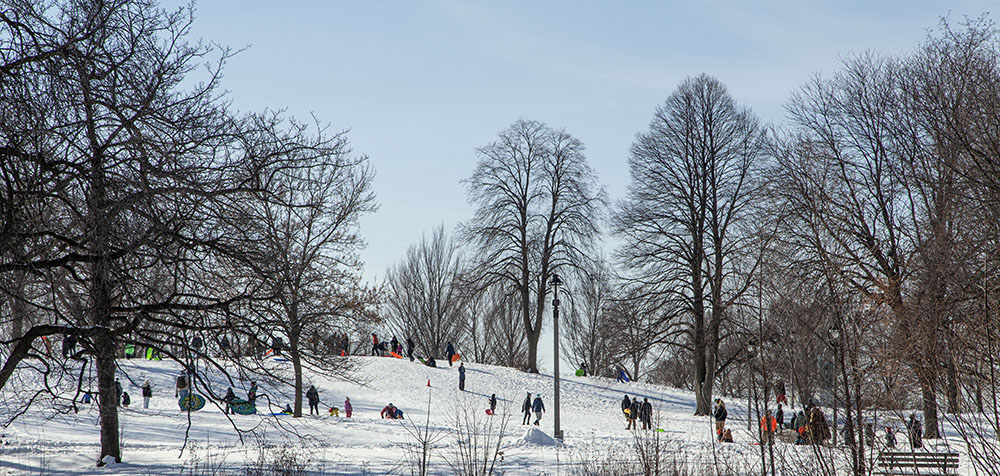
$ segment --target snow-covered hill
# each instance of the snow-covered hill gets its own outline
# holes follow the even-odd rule
[[[509,475],[565,472],[579,467],[585,461],[633,458],[637,436],[627,429],[619,405],[624,394],[650,399],[655,411],[654,423],[662,432],[639,432],[641,437],[659,436],[662,448],[693,469],[723,462],[729,465],[753,464],[759,453],[745,422],[745,402],[727,401],[736,444],[716,444],[709,417],[694,417],[693,393],[642,383],[619,384],[604,378],[565,376],[561,378],[561,424],[565,437],[561,445],[553,441],[553,376],[527,373],[503,367],[467,363],[466,392],[458,391],[458,367],[431,368],[395,358],[349,357],[359,363],[359,384],[335,380],[310,372],[305,380],[319,389],[323,414],[296,419],[283,415],[272,416],[280,407],[262,408],[257,416],[232,416],[232,422],[213,404],[190,414],[179,411],[172,384],[180,366],[167,361],[122,360],[121,380],[132,397],[132,405],[121,412],[124,463],[103,469],[94,468],[99,443],[96,406],[86,404],[79,414],[55,415],[41,402],[4,431],[0,457],[0,474],[188,474],[197,466],[196,474],[213,474],[204,468],[221,467],[232,473],[240,472],[247,461],[258,461],[261,446],[269,448],[263,459],[273,458],[283,449],[294,450],[284,455],[324,474],[409,474],[415,441],[407,427],[427,421],[429,403],[429,428],[440,437],[430,453],[436,474],[450,474],[449,465],[457,462],[458,435],[453,432],[457,415],[471,415],[481,424],[510,418],[499,468]],[[537,429],[521,425],[520,405],[528,393],[541,395],[548,410]],[[808,448],[781,444],[781,456],[789,461],[805,461],[811,456]],[[275,405],[290,403],[291,388],[271,388],[258,382]],[[380,419],[379,411],[390,402],[405,412],[408,421]],[[350,397],[355,412],[352,418],[328,416],[325,409],[336,406],[343,412],[344,397]],[[140,385],[148,378],[155,391],[149,410],[142,409]],[[488,399],[495,392],[499,401],[496,415],[487,417]],[[228,383],[214,378],[216,394],[224,394]],[[242,398],[250,382],[241,382],[243,387],[233,389]],[[0,407],[4,421],[10,417],[11,407]],[[239,434],[233,426],[255,432]]]

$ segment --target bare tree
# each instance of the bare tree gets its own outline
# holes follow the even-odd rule
[[[411,245],[400,262],[388,270],[385,280],[385,295],[387,319],[390,326],[401,339],[413,338],[417,347],[422,348],[424,353],[441,358],[448,342],[457,342],[465,335],[466,317],[466,305],[460,275],[464,267],[464,258],[456,244],[441,225],[434,230],[429,240],[425,235],[418,244]]]
[[[523,328],[528,344],[528,369],[537,374],[537,350],[551,274],[563,267],[572,267],[587,260],[586,252],[599,232],[598,224],[604,201],[604,194],[585,159],[583,143],[563,130],[555,130],[540,122],[520,120],[501,133],[496,141],[477,150],[479,162],[472,176],[466,182],[470,200],[476,207],[475,217],[463,226],[463,235],[475,250],[477,275],[482,286],[504,283],[517,291]]]
[[[593,266],[582,268],[576,281],[581,283],[576,293],[566,293],[567,311],[564,320],[565,325],[564,344],[571,359],[586,363],[591,375],[611,375],[618,351],[613,346],[614,334],[620,330],[611,321],[610,310],[614,297],[614,288],[613,273],[608,262],[598,261]]]
[[[693,351],[694,383],[697,405],[696,414],[705,415],[711,411],[711,398],[719,363],[719,351],[727,319],[727,310],[745,293],[750,281],[749,272],[736,273],[735,259],[754,255],[745,251],[747,237],[738,229],[749,213],[749,206],[758,195],[754,177],[761,161],[765,135],[756,117],[747,109],[737,105],[723,84],[708,75],[701,75],[684,81],[656,112],[648,131],[639,134],[633,145],[629,162],[632,180],[627,198],[621,204],[614,221],[626,244],[619,251],[620,258],[646,293],[645,298],[658,300],[682,310],[687,319],[682,330]]]

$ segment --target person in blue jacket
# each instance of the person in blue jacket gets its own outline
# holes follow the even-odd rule
[[[536,397],[533,402],[532,406],[532,410],[534,411],[536,418],[534,425],[538,426],[543,413],[545,410],[540,394],[536,394]]]

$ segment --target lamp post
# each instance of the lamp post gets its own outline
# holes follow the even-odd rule
[[[747,427],[748,431],[752,431],[752,419],[751,415],[752,399],[752,392],[754,372],[753,371],[753,360],[756,354],[756,343],[755,339],[751,339],[748,343],[748,349],[750,353],[749,367],[749,383],[747,389],[747,397],[748,401],[747,410]]]
[[[839,331],[835,326],[831,325],[829,329],[831,340],[831,344],[833,351],[833,373],[832,377],[833,397],[833,445],[837,446],[837,421],[838,413],[837,390],[837,377],[836,370],[840,335]]]
[[[553,273],[551,283],[554,292],[553,305],[553,321],[554,343],[554,437],[561,440],[563,437],[560,427],[559,398],[560,395],[559,390],[559,330],[558,324],[559,320],[559,301],[558,294],[560,286],[563,284],[558,274]]]

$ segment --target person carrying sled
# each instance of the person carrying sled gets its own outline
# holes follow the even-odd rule
[[[622,367],[618,367],[616,382],[621,383],[627,383],[629,380],[626,373],[625,369]]]
[[[447,359],[448,359],[449,367],[451,367],[453,363],[453,358],[456,352],[454,347],[452,343],[448,342],[446,349]]]
[[[645,398],[639,410],[639,418],[642,424],[642,429],[647,430],[651,429],[651,423],[652,407],[650,402]]]
[[[626,393],[621,403],[621,409],[627,423],[629,418],[627,410],[628,410],[631,404],[631,400]]]
[[[627,430],[633,430],[637,429],[636,424],[638,417],[641,405],[638,401],[636,397],[633,397],[628,410],[628,423]]]
[[[522,425],[526,425],[529,423],[531,414],[532,406],[531,394],[527,391],[527,395],[522,405],[522,409],[523,417]]]
[[[538,426],[545,408],[542,400],[540,394],[536,394],[536,398],[534,400],[532,404],[532,410],[534,411],[536,418],[533,425]]]
[[[411,337],[407,337],[406,342],[406,354],[410,361],[410,362],[414,362],[414,357],[413,353],[415,345]]]
[[[494,413],[496,408],[497,402],[496,393],[492,394],[489,400],[490,409],[491,413]]]
[[[142,386],[143,408],[148,410],[149,406],[149,402],[152,396],[152,390],[150,382],[147,379]]]
[[[583,375],[580,376],[586,377],[587,375],[587,366],[585,362],[580,362],[579,365],[580,370],[584,371],[583,372]]]
[[[231,403],[237,398],[232,388],[228,386],[226,394],[222,400],[225,403],[224,414],[228,415],[236,413],[232,410]]]
[[[345,408],[345,414],[347,418],[351,418],[353,412],[353,408],[350,401],[349,397],[345,397],[344,410]]]
[[[391,352],[396,353],[399,342],[396,337],[397,336],[393,335],[391,340],[390,341],[390,346]]]
[[[719,439],[721,441],[723,435],[723,431],[725,427],[725,422],[728,416],[728,412],[723,401],[720,399],[715,399],[716,408],[715,406],[714,416],[716,432]]]
[[[312,384],[306,394],[309,406],[310,415],[312,415],[314,410],[316,415],[319,415],[318,406],[320,400],[317,389]]]
[[[459,372],[459,391],[465,391],[465,386],[466,370],[464,366],[464,362],[462,362],[458,370]]]

